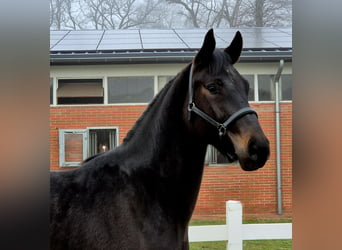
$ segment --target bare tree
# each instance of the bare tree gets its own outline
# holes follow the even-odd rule
[[[255,0],[254,11],[255,26],[258,27],[262,27],[264,26],[265,12],[266,8],[265,3],[267,1],[263,0]]]
[[[79,9],[77,5],[77,0],[50,0],[50,28],[59,30],[62,29],[82,29],[82,25],[84,22],[84,18],[82,17],[82,13]]]
[[[83,28],[82,25],[84,21],[84,18],[82,17],[82,13],[80,12],[78,7],[79,7],[78,2],[75,0],[63,0],[65,1],[66,11],[66,22],[65,26],[72,29],[76,30],[77,29],[81,29]]]
[[[181,6],[183,10],[179,12],[179,15],[182,15],[186,20],[188,24],[192,27],[198,28],[203,27],[213,27],[218,21],[222,16],[221,10],[222,6],[220,0],[166,0],[169,4]]]
[[[83,0],[84,8],[82,8],[83,13],[89,22],[92,27],[96,29],[103,29],[104,27],[104,19],[103,6],[104,0]]]
[[[184,27],[184,23],[188,22],[187,21],[185,16],[180,14],[183,10],[182,6],[176,5],[172,5],[171,7],[169,2],[168,4],[165,0],[152,0],[150,1],[155,3],[153,4],[155,5],[153,10],[151,13],[150,20],[152,16],[152,19],[148,24],[143,26],[139,26],[139,27],[144,28],[169,28],[167,29],[175,28],[179,28]]]
[[[197,0],[165,0],[169,3],[179,5],[183,7],[184,11],[180,12],[179,13],[179,14],[184,16],[189,21],[192,23],[193,27],[198,28],[200,27],[198,23],[199,13],[198,14],[200,5]]]
[[[243,0],[223,0],[222,3],[222,18],[228,23],[229,27],[235,27],[244,26],[245,22],[243,16],[242,8],[242,4]]]
[[[138,7],[139,11],[137,12],[135,20],[137,24],[136,26],[140,28],[161,28],[165,25],[163,25],[163,20],[167,15],[169,11],[162,10],[162,5],[160,1],[158,0],[145,0],[144,2],[140,3]]]
[[[62,28],[65,18],[65,5],[64,0],[50,0],[50,27],[55,29],[59,30]]]
[[[266,27],[275,26],[286,26],[291,23],[292,15],[292,0],[247,0],[244,7],[244,11],[246,14],[247,26]]]
[[[238,27],[255,26],[259,27],[268,26],[286,26],[291,24],[292,6],[291,0],[50,0],[50,29],[116,29],[143,28],[164,28],[187,27],[202,28],[219,27]]]
[[[181,7],[182,12],[179,12],[188,22],[184,25],[188,25],[196,28],[201,27],[234,27],[255,26],[259,27],[268,26],[284,26],[291,23],[291,0],[166,0],[167,3]]]
[[[125,29],[147,25],[152,23],[154,15],[153,12],[157,5],[157,3],[153,0],[137,1],[139,0],[83,0],[84,2],[85,10],[83,10],[84,15],[89,19],[90,25],[97,29]]]

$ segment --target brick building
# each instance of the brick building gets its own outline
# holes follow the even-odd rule
[[[102,151],[110,150],[120,144],[127,133],[152,99],[171,77],[177,74],[193,57],[201,46],[206,30],[202,29],[181,29],[177,30],[122,30],[50,31],[50,170],[61,171],[77,167],[83,159]],[[275,117],[274,86],[271,80],[277,70],[280,59],[285,59],[285,64],[280,83],[281,95],[281,142],[282,204],[284,214],[292,214],[292,36],[292,28],[244,28],[240,30],[244,39],[244,48],[239,62],[235,67],[249,80],[251,89],[249,98],[251,106],[257,110],[261,124],[271,143],[271,156],[265,167],[255,172],[245,172],[236,164],[228,164],[214,148],[209,146],[200,194],[194,214],[195,217],[219,217],[225,215],[225,200],[233,199],[242,201],[245,214],[277,214],[277,193],[275,131]],[[225,48],[234,36],[236,29],[216,29],[215,34],[218,48]]]

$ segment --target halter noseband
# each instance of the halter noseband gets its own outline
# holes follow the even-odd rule
[[[228,126],[233,122],[237,120],[247,114],[253,114],[257,115],[256,111],[253,109],[249,107],[245,107],[232,114],[225,122],[221,123],[218,122],[198,108],[195,104],[193,100],[193,91],[194,89],[192,83],[193,67],[193,63],[191,66],[189,78],[189,105],[188,103],[189,118],[190,120],[191,114],[192,111],[208,122],[217,128],[219,132],[219,136],[222,137],[226,132]]]

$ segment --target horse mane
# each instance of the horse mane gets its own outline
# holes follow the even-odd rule
[[[92,159],[96,158],[101,155],[105,153],[106,152],[101,152],[99,153],[98,153],[85,159],[82,163],[81,165],[82,165],[87,162],[91,161]]]

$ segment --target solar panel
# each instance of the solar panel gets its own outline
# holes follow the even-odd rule
[[[208,30],[206,29],[176,29],[175,31],[181,38],[187,46],[187,47],[191,48],[196,49],[200,48],[203,42],[204,38],[205,35]]]
[[[57,44],[69,31],[50,31],[50,48],[51,48]]]
[[[187,48],[186,44],[185,44],[173,30],[141,30],[140,33],[143,46],[144,49],[180,49]]]
[[[62,31],[50,31],[50,47],[51,51],[89,51],[110,50],[115,51],[128,50],[154,50],[177,49],[175,50],[199,49],[203,43],[204,37],[208,29],[126,29],[124,30],[84,30]],[[274,48],[292,48],[292,28],[235,28],[227,29],[219,28],[214,30],[216,39],[217,47],[224,48],[231,42],[237,30],[241,31],[244,41],[244,48],[251,49]]]
[[[99,45],[97,49],[100,50],[137,50],[142,49],[142,47],[140,39],[139,30],[106,30]]]

